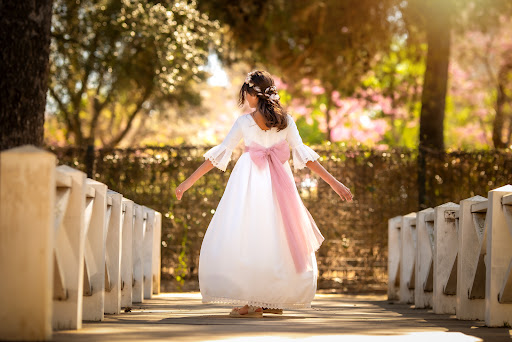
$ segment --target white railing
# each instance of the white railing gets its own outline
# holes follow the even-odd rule
[[[400,231],[401,235],[402,248],[400,250],[400,263],[399,300],[403,303],[414,303],[415,271],[415,254],[417,238],[416,235],[416,213],[411,213],[402,217],[402,222]]]
[[[456,300],[457,262],[458,241],[457,238],[457,221],[456,216],[458,215],[459,205],[452,202],[449,202],[434,208],[434,238],[433,271],[433,302],[432,306],[434,313],[443,314],[455,314]]]
[[[432,307],[433,281],[434,229],[434,208],[428,208],[417,213],[417,224],[416,228],[417,232],[417,248],[415,258],[417,271],[415,271],[415,278],[414,301],[416,308],[425,308]]]
[[[2,152],[0,156],[0,273],[1,277],[0,300],[2,307],[0,315],[0,340],[51,340],[52,329],[80,329],[83,320],[102,321],[105,313],[118,315],[123,307],[131,307],[133,302],[141,302],[159,292],[160,280],[161,214],[151,209],[135,204],[118,193],[107,189],[107,185],[87,178],[84,173],[67,166],[56,166],[56,156],[28,145]]]
[[[388,269],[389,274],[388,295],[389,299],[414,304],[416,308],[432,308],[435,314],[456,314],[458,319],[469,320],[485,320],[486,325],[491,327],[508,326],[512,323],[512,186],[508,185],[488,192],[488,199],[478,196],[466,199],[457,204],[451,202],[415,213],[394,217],[388,221],[389,258]]]
[[[477,319],[481,320],[485,319],[485,290],[486,274],[484,261],[486,244],[483,239],[486,225],[485,220],[487,212],[487,199],[481,196],[476,196],[461,201],[459,215],[459,234],[458,238],[459,254],[461,269],[458,273],[457,282],[457,293],[464,294],[458,297],[456,309],[456,314],[459,319],[470,320]]]
[[[401,246],[402,246],[401,239],[401,233],[402,217],[399,216],[389,219],[388,224],[388,298],[391,300],[399,300],[400,276],[400,254],[402,253]]]

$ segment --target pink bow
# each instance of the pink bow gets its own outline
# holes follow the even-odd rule
[[[320,246],[324,239],[312,217],[300,198],[294,183],[287,173],[283,165],[290,158],[290,152],[288,144],[285,139],[267,148],[266,148],[254,142],[249,146],[245,146],[245,151],[249,153],[252,160],[261,170],[268,164],[269,166],[273,188],[277,198],[282,215],[288,244],[297,272],[302,272],[307,269],[311,269],[311,253],[317,250]],[[306,211],[309,220],[305,220],[301,219],[301,207]]]

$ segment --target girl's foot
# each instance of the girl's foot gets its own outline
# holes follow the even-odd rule
[[[246,305],[238,309],[237,307],[233,308],[230,314],[230,316],[237,317],[262,317],[263,311],[261,307],[258,307]]]

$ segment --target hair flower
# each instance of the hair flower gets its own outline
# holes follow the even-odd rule
[[[280,97],[277,93],[273,93],[275,94],[270,95],[269,99],[272,101],[276,101],[280,99]]]
[[[275,93],[277,92],[277,88],[274,86],[269,86],[271,87],[267,87],[265,90],[265,93],[270,94]]]
[[[253,87],[254,85],[252,81],[251,80],[253,73],[254,72],[249,72],[244,82],[244,83],[248,84],[249,87]]]

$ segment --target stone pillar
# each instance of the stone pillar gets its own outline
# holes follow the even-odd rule
[[[133,271],[132,248],[134,220],[134,210],[133,212],[134,205],[133,201],[124,198],[122,199],[123,215],[121,254],[121,307],[132,307],[132,293]]]
[[[400,232],[402,221],[402,216],[397,216],[388,220],[388,300],[399,300],[400,271],[401,238]]]
[[[121,306],[121,247],[122,211],[122,202],[123,196],[116,192],[109,190],[108,195],[112,202],[111,213],[110,219],[108,225],[106,240],[106,262],[103,266],[108,274],[108,283],[105,284],[105,304],[104,311],[108,314],[119,314]]]
[[[60,166],[56,169],[69,176],[71,181],[67,206],[59,225],[56,229],[55,246],[55,265],[58,270],[53,284],[60,284],[64,291],[64,296],[54,297],[53,306],[53,327],[55,330],[68,329],[81,329],[82,323],[84,264],[85,226],[84,216],[86,193],[85,184],[86,174],[68,166]]]
[[[54,155],[32,146],[24,146],[0,152],[0,275],[2,286],[0,293],[0,340],[50,340],[52,335],[53,254],[54,236],[54,212],[56,187],[55,170],[56,159]]]
[[[410,213],[402,217],[401,232],[401,248],[400,261],[401,265],[400,270],[400,282],[399,297],[401,303],[411,304],[414,303],[415,272],[415,263],[417,239],[416,228],[416,213]]]
[[[143,244],[145,225],[145,220],[143,216],[144,215],[142,206],[134,204],[134,226],[132,246],[133,270],[132,297],[132,303],[142,303],[144,298],[143,275]]]
[[[508,185],[492,190],[488,194],[489,204],[487,218],[489,223],[488,227],[486,269],[486,291],[485,319],[486,325],[490,327],[509,326],[512,324],[512,300],[504,300],[503,293],[510,284],[510,280],[512,264],[512,214],[508,205],[503,206],[502,201],[503,197],[512,193],[512,185]]]
[[[456,309],[457,318],[463,320],[483,320],[485,317],[485,304],[484,295],[485,291],[481,291],[482,293],[481,298],[477,298],[476,292],[471,296],[471,292],[472,287],[485,289],[485,265],[482,273],[482,277],[478,277],[477,267],[481,258],[480,253],[484,236],[485,222],[486,212],[480,213],[473,213],[472,208],[473,204],[486,203],[487,199],[481,196],[474,196],[460,202],[459,221],[458,250],[457,282]]]
[[[415,295],[414,302],[416,308],[432,308],[433,279],[433,274],[434,270],[433,265],[434,237],[434,208],[429,208],[418,212],[416,222],[417,238],[416,261],[415,286]]]
[[[162,216],[160,212],[155,212],[154,242],[153,243],[153,294],[160,294],[161,265],[161,257],[162,235]]]
[[[86,186],[91,189],[94,189],[94,195],[91,191],[86,197],[85,223],[86,237],[84,255],[84,282],[83,315],[81,319],[91,321],[100,321],[104,319],[104,301],[105,271],[104,267],[105,259],[105,243],[107,212],[107,185],[90,179],[86,179]]]
[[[154,237],[155,215],[155,211],[149,208],[145,207],[143,209],[145,215],[146,221],[145,229],[144,233],[143,250],[143,255],[144,295],[144,299],[151,299],[153,292],[153,255]]]
[[[452,202],[449,202],[434,208],[434,236],[435,240],[434,257],[433,290],[433,312],[439,314],[455,314],[456,306],[457,258],[457,251],[458,239],[456,218],[456,214],[459,209],[459,205]]]

